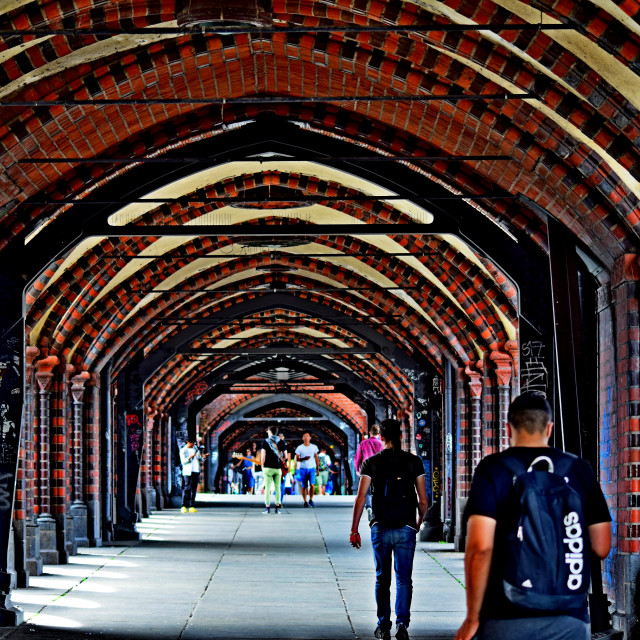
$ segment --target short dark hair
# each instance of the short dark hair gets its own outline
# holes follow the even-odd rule
[[[508,410],[507,419],[512,428],[518,431],[523,429],[531,434],[544,431],[548,423],[552,421],[552,411],[546,397],[543,393],[536,391],[528,391],[515,398],[511,403]]]
[[[270,426],[269,425],[268,430],[272,435],[278,435],[279,433],[279,428],[276,426]]]
[[[388,419],[381,422],[380,427],[380,435],[387,441],[392,442],[395,446],[400,447],[402,430],[400,422],[394,419]]]

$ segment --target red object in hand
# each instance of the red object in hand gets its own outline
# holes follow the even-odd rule
[[[359,533],[355,532],[356,533],[351,533],[350,536],[349,541],[352,546],[356,548],[361,548],[361,538]]]

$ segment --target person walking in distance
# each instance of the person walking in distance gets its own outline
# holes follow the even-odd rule
[[[302,437],[304,442],[296,448],[295,453],[297,463],[299,463],[298,475],[301,486],[301,491],[304,503],[304,508],[315,507],[313,500],[314,492],[314,488],[316,481],[316,471],[320,466],[318,455],[318,447],[311,443],[311,437],[309,433],[304,433]],[[307,495],[309,497],[307,502]]]
[[[378,424],[373,424],[370,429],[368,438],[364,438],[360,443],[356,452],[354,463],[357,475],[359,476],[363,462],[368,458],[383,450],[383,445],[379,436],[380,432],[380,428]],[[366,495],[365,507],[367,511],[369,519],[372,517],[371,500],[371,488]]]
[[[267,431],[267,437],[261,449],[261,458],[265,481],[265,514],[270,513],[271,491],[273,483],[275,490],[275,513],[277,514],[282,507],[281,500],[281,493],[282,487],[281,483],[283,466],[287,464],[285,456],[285,446],[284,441],[278,439],[278,427],[269,427]]]
[[[589,640],[591,636],[587,605],[591,554],[598,558],[606,558],[611,546],[611,517],[600,486],[586,461],[549,446],[548,442],[553,426],[551,409],[545,397],[537,392],[526,392],[513,400],[508,410],[507,432],[511,446],[505,451],[485,457],[478,465],[474,474],[466,510],[467,526],[465,565],[467,612],[465,619],[455,636],[456,640]]]
[[[413,587],[412,582],[412,573],[417,534],[428,506],[423,463],[417,455],[401,450],[401,425],[397,420],[389,419],[380,424],[381,441],[384,447],[382,451],[366,459],[362,465],[357,496],[354,504],[350,539],[350,544],[358,550],[361,546],[359,524],[364,509],[368,490],[372,488],[372,515],[370,525],[376,575],[375,590],[378,623],[373,635],[378,639],[390,640],[392,628],[390,598],[392,555],[396,582],[396,599],[395,603],[396,629],[395,637],[399,640],[407,640]]]
[[[194,443],[193,448],[195,451],[195,456],[192,457],[191,463],[190,486],[191,484],[190,499],[190,503],[188,507],[189,512],[197,512],[195,504],[202,464],[206,458],[211,454],[207,453],[203,453],[203,447],[201,438],[198,437],[196,443]]]
[[[181,512],[185,514],[188,510],[194,512],[196,510],[192,503],[192,492],[194,491],[192,483],[192,473],[193,467],[197,454],[197,450],[194,446],[194,441],[187,441],[181,448],[179,452],[182,469],[182,501]],[[199,475],[199,466],[198,469],[198,475],[195,479],[197,483]]]

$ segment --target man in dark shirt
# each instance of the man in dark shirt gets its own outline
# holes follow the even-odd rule
[[[368,491],[372,486],[372,515],[370,523],[376,573],[375,593],[377,608],[378,625],[374,632],[375,637],[384,640],[390,640],[391,619],[390,594],[392,555],[396,578],[396,639],[407,640],[412,592],[412,571],[416,542],[416,536],[427,508],[424,467],[419,457],[401,449],[401,426],[397,420],[386,420],[381,423],[380,433],[384,449],[363,462],[360,472],[361,477],[354,506],[350,542],[356,548],[360,548],[361,542],[358,530]],[[400,493],[394,495],[395,509],[391,507],[385,499],[385,493],[397,491],[400,486]]]
[[[513,486],[513,474],[502,462],[504,452],[488,456],[481,461],[474,474],[466,511],[468,526],[465,560],[467,615],[456,636],[456,640],[496,640],[589,640],[590,636],[586,597],[583,606],[571,610],[548,612],[519,608],[508,600],[504,592],[502,579],[507,555],[502,551],[507,547],[508,522],[518,507]],[[517,457],[528,467],[540,456],[547,456],[554,464],[568,455],[547,445],[553,425],[551,408],[541,393],[527,392],[515,399],[509,407],[507,430],[511,446],[508,455]],[[609,551],[611,542],[611,520],[605,499],[593,473],[585,460],[577,459],[568,473],[568,484],[579,493],[588,529],[591,550],[598,558],[605,558]]]

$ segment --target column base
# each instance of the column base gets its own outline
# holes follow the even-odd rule
[[[44,563],[40,553],[40,535],[39,526],[36,521],[27,521],[25,525],[25,565],[26,571],[29,576],[37,576],[42,575]]]
[[[163,510],[165,503],[165,496],[163,492],[157,484],[154,488],[156,499],[156,510]]]
[[[148,512],[150,513],[156,510],[157,500],[156,492],[155,488],[151,487],[147,487],[146,492],[146,504]]]
[[[36,521],[39,528],[39,536],[40,556],[44,564],[60,564],[60,555],[57,544],[57,529],[55,519],[51,516],[47,514],[38,517]]]
[[[75,543],[77,553],[77,547],[90,546],[87,530],[88,530],[88,508],[83,502],[73,502],[69,510],[73,520],[73,539]]]

